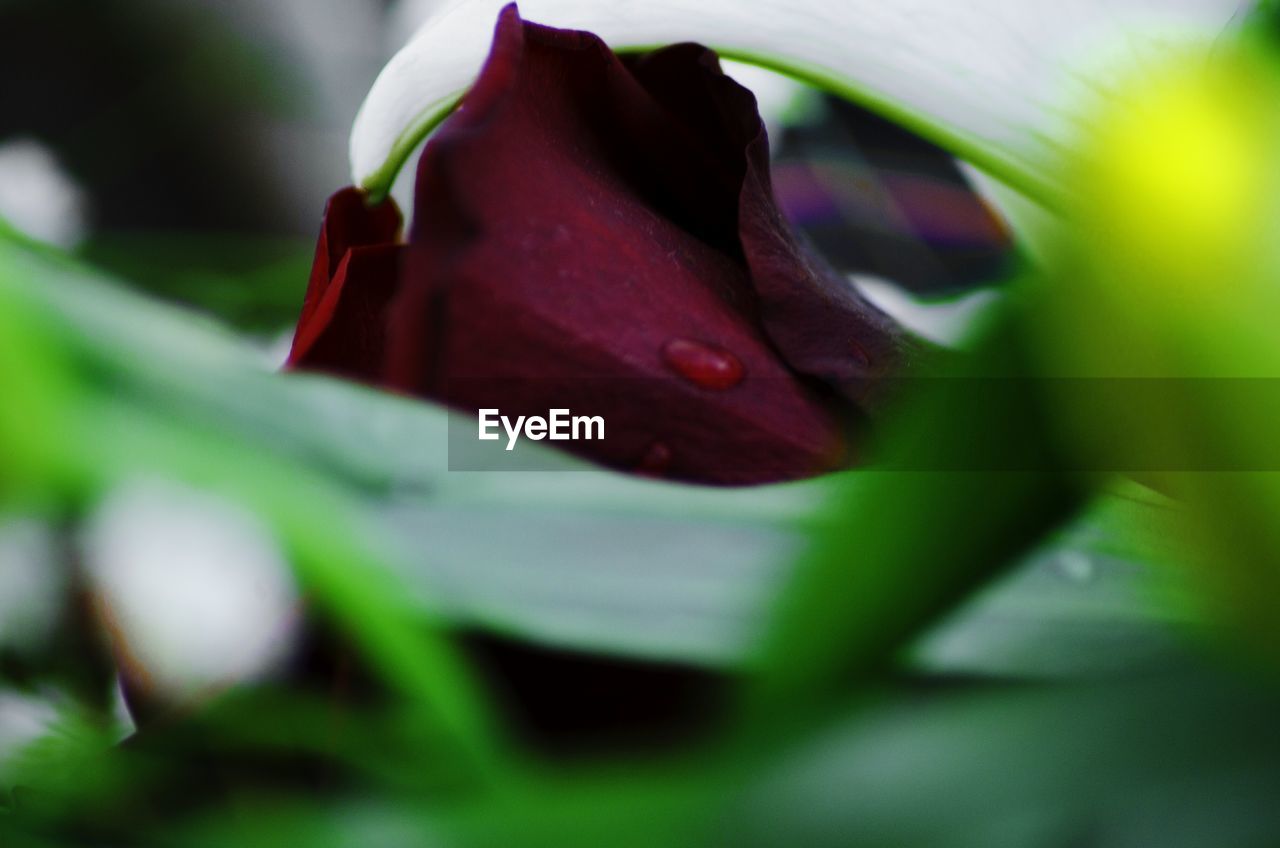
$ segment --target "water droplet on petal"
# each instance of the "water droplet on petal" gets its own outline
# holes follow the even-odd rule
[[[664,442],[658,441],[651,445],[635,468],[636,473],[646,476],[660,476],[669,470],[674,458],[673,450]]]
[[[662,351],[665,362],[671,369],[699,387],[712,390],[726,390],[737,386],[744,378],[745,368],[738,358],[725,350],[706,344],[685,339],[676,339],[667,343]]]

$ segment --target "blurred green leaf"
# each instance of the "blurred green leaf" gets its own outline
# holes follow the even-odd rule
[[[447,451],[451,412],[319,376],[273,374],[239,339],[209,322],[131,295],[78,268],[11,249],[9,259],[44,281],[23,291],[56,317],[64,345],[78,349],[95,390],[94,440],[108,433],[129,452],[83,458],[117,476],[189,461],[180,457],[226,443],[300,467],[291,505],[305,514],[313,494],[297,492],[305,472],[343,491],[366,534],[375,538],[400,603],[421,615],[568,649],[722,668],[744,666],[773,599],[788,580],[820,507],[835,488],[858,493],[878,478],[860,472],[801,484],[745,490],[719,490],[649,481],[592,469],[566,455],[539,450],[539,466],[563,471],[450,472]],[[1115,602],[1115,618],[1100,622],[1091,610],[1138,590],[1151,576],[1145,567],[1095,557],[1109,537],[1095,534],[1058,546],[1053,556],[1074,551],[1096,567],[1100,579],[1078,586],[1064,582],[1038,612],[1008,597],[1016,585],[967,610],[959,626],[1002,635],[987,642],[1003,659],[967,653],[955,672],[1031,673],[1032,654],[1020,666],[1007,656],[1023,641],[1067,655],[1098,630],[1164,631],[1159,613]],[[833,510],[823,531],[864,544]],[[1157,557],[1140,545],[1159,534],[1140,533],[1124,555],[1139,562]],[[1123,528],[1159,513],[1136,504],[1115,526]],[[925,664],[932,669],[953,652],[943,650]],[[1098,664],[1110,667],[1118,661],[1109,652]],[[1046,568],[1043,561],[1026,566],[1034,574]],[[1074,668],[1090,666],[1088,654]]]
[[[596,470],[554,453],[542,458],[559,472],[450,472],[447,455],[449,412],[322,377],[274,374],[240,338],[210,321],[149,301],[52,252],[0,240],[0,376],[39,414],[33,427],[22,411],[0,410],[0,454],[22,458],[21,475],[0,467],[11,494],[43,489],[62,508],[81,509],[138,474],[172,478],[233,497],[269,522],[292,554],[304,585],[403,699],[403,710],[353,712],[371,725],[330,746],[323,704],[223,700],[169,737],[254,753],[329,754],[358,769],[373,789],[318,802],[284,790],[279,799],[244,787],[232,793],[237,816],[189,826],[168,819],[162,844],[457,844],[462,846],[784,844],[1067,844],[1100,834],[1116,845],[1171,844],[1189,834],[1219,845],[1273,823],[1257,800],[1274,789],[1275,745],[1247,743],[1264,733],[1274,697],[1186,672],[1180,633],[1198,625],[1167,562],[1181,513],[1161,498],[1111,492],[1094,499],[1055,466],[1035,393],[1010,391],[999,404],[975,403],[956,386],[915,402],[890,438],[889,451],[998,450],[1042,472],[860,471],[797,485],[728,492],[643,480]],[[632,764],[560,775],[520,767],[468,672],[438,628],[482,627],[546,645],[769,674],[760,704],[797,723],[780,743],[643,771]],[[144,788],[171,781],[174,763],[111,750],[85,737],[46,765],[80,761],[73,780],[51,780],[47,801],[124,828],[156,812],[135,807]],[[1071,686],[1029,687],[969,682],[973,693],[869,692],[842,727],[814,736],[805,707],[848,712],[844,676],[896,661],[920,676],[1071,680]],[[763,666],[754,651],[773,601],[791,591]],[[452,785],[452,793],[425,794],[434,777],[454,772],[502,779]],[[1183,668],[1179,683],[1131,684],[1121,678]],[[991,363],[1018,360],[998,334],[984,350]],[[743,782],[749,787],[740,807],[724,803]],[[818,539],[796,572],[801,544]]]
[[[300,240],[196,233],[167,234],[149,233],[99,233],[79,249],[79,255],[87,262],[129,281],[132,285],[171,302],[194,306],[240,329],[276,335],[290,329],[297,320],[314,252],[314,244]]]
[[[626,763],[534,772],[498,793],[467,799],[435,799],[387,793],[375,801],[358,795],[322,805],[301,797],[286,802],[245,804],[236,816],[207,817],[168,833],[165,844],[199,846],[235,844],[268,845],[305,838],[315,845],[444,845],[470,848],[589,848],[593,846],[828,846],[865,845],[1048,848],[1081,844],[1105,848],[1271,846],[1280,821],[1273,799],[1280,786],[1280,737],[1272,729],[1278,694],[1232,677],[1184,665],[1170,673],[1134,680],[1070,686],[991,686],[953,691],[879,687],[844,705],[837,720],[812,728],[778,753],[745,752],[718,758],[694,758],[656,766]]]
[[[491,766],[493,741],[486,711],[450,647],[406,603],[385,567],[387,548],[361,517],[363,509],[347,492],[271,440],[288,435],[263,426],[280,417],[260,413],[247,428],[244,417],[274,404],[268,392],[272,378],[229,336],[96,280],[91,273],[50,253],[0,241],[0,308],[19,326],[27,321],[46,330],[45,341],[62,344],[56,360],[34,345],[7,352],[2,371],[21,375],[48,362],[62,391],[48,401],[50,426],[38,433],[28,432],[29,449],[39,459],[28,474],[44,474],[68,506],[88,506],[119,484],[147,475],[170,478],[221,493],[248,506],[272,525],[294,561],[302,583],[324,612],[336,619],[395,688],[419,706],[423,724],[448,728],[447,737],[472,770]],[[230,400],[223,415],[221,397]]]
[[[1084,845],[1100,848],[1198,848],[1202,846],[1272,846],[1280,829],[1280,810],[1273,801],[1280,790],[1280,735],[1274,731],[1277,695],[1228,677],[1185,668],[1178,675],[1098,686],[1011,688],[919,698],[883,697],[804,742],[785,757],[728,812],[723,844],[743,846],[803,845],[818,848],[853,845],[948,846],[983,848]]]
[[[930,380],[926,390],[912,393],[897,414],[881,421],[881,439],[866,470],[844,478],[827,507],[827,517],[777,605],[775,620],[763,640],[757,663],[760,674],[749,707],[756,728],[770,731],[800,703],[815,711],[859,676],[881,668],[921,631],[979,587],[1007,571],[1049,534],[1072,520],[1087,500],[1086,490],[1061,467],[1043,405],[1029,375],[1018,310],[1012,306],[993,318],[969,356],[941,365],[940,379]]]

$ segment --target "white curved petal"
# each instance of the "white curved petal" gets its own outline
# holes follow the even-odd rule
[[[392,5],[387,16],[386,27],[386,40],[390,50],[389,55],[404,47],[425,23],[450,4],[451,0],[399,0]]]
[[[595,32],[618,50],[693,40],[708,44],[729,57],[751,59],[783,69],[873,105],[1027,193],[1051,196],[1054,189],[1036,176],[1047,148],[1068,129],[1067,106],[1081,95],[1104,87],[1116,61],[1142,61],[1172,43],[1219,33],[1253,4],[1246,0],[833,0],[522,0],[521,15],[529,21]],[[417,35],[382,71],[357,118],[350,148],[356,182],[383,189],[426,128],[439,120],[474,79],[488,51],[496,18],[505,0],[456,0],[439,4]]]
[[[752,91],[757,99],[761,115],[769,127],[771,136],[780,127],[784,117],[796,108],[798,100],[813,91],[790,78],[758,66],[734,61],[725,61],[724,70],[739,83]],[[387,43],[392,46],[393,53],[406,45],[424,24],[449,4],[449,0],[401,0],[394,4],[388,17],[387,32]]]

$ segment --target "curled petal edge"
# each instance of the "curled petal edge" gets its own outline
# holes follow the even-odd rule
[[[1249,12],[1253,0],[1087,0],[1051,4],[982,0],[961,4],[949,0],[631,0],[521,0],[521,16],[541,24],[592,31],[618,51],[639,51],[690,40],[706,44],[726,58],[766,67],[861,104],[932,141],[1016,192],[1051,210],[1060,208],[1063,190],[1054,177],[1055,148],[1073,131],[1071,104],[1105,89],[1120,63],[1144,62],[1180,45],[1213,39]],[[420,144],[459,104],[487,56],[494,25],[506,0],[456,0],[441,7],[382,71],[356,118],[350,150],[354,181],[377,199],[387,194],[398,173]]]

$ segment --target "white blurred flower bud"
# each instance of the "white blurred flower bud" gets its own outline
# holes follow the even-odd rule
[[[74,248],[84,240],[88,231],[88,202],[81,188],[62,169],[51,151],[37,141],[22,138],[0,142],[0,216],[28,236],[63,248]]]
[[[288,563],[267,529],[252,514],[220,498],[169,483],[149,482],[123,486],[106,499],[87,526],[82,540],[88,580],[96,595],[114,649],[126,675],[152,694],[170,700],[189,699],[237,682],[261,678],[277,668],[289,654],[299,622],[299,597]]]

